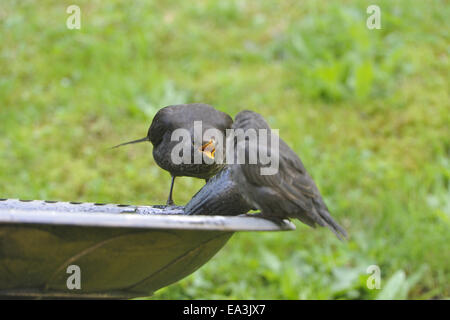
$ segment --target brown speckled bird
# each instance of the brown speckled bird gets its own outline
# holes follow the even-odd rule
[[[295,152],[279,137],[279,168],[277,173],[272,175],[262,175],[260,169],[265,166],[259,161],[255,164],[235,164],[231,164],[231,175],[244,199],[253,207],[258,208],[263,216],[276,219],[295,218],[312,227],[317,225],[329,228],[340,239],[347,236],[346,231],[333,220],[315,183],[306,170],[302,162]],[[267,129],[268,141],[267,147],[246,143],[245,150],[246,154],[257,149],[264,152],[275,151],[270,144],[270,137],[273,133],[265,120],[260,114],[250,111],[241,111],[235,118],[233,129],[253,129]]]

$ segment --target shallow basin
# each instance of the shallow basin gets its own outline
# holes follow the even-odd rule
[[[155,291],[187,276],[199,268],[214,256],[225,244],[236,231],[273,231],[292,230],[296,227],[287,220],[281,223],[277,223],[255,216],[183,216],[183,207],[147,206],[57,202],[51,201],[0,199],[0,296],[7,297],[52,298],[131,298],[151,295]],[[74,276],[79,277],[79,286],[74,287]]]

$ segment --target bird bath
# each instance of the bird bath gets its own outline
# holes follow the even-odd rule
[[[52,201],[0,199],[0,297],[43,298],[128,298],[148,296],[160,288],[176,282],[194,272],[213,257],[237,231],[279,231],[296,229],[293,224],[286,220],[279,224],[262,218],[247,215],[235,216],[184,216],[182,207],[118,205],[108,204],[54,202]],[[69,284],[78,271],[80,288],[74,288]]]

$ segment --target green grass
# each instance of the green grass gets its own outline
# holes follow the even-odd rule
[[[114,150],[106,149],[120,142],[144,136],[153,116],[160,107],[177,103],[206,102],[232,115],[246,108],[260,112],[299,155],[319,186],[333,215],[350,233],[350,241],[340,243],[329,230],[314,230],[298,223],[295,232],[261,233],[239,233],[206,265],[189,277],[156,293],[152,299],[196,298],[299,299],[449,298],[450,294],[450,231],[449,52],[450,8],[445,1],[377,1],[382,11],[382,30],[367,30],[366,23],[368,1],[323,2],[319,1],[185,1],[76,1],[82,12],[82,30],[67,30],[65,8],[74,2],[48,1],[6,1],[0,3],[0,197],[145,204],[165,203],[169,185],[169,174],[158,168],[152,158],[150,145],[140,145]],[[179,178],[175,187],[175,202],[185,204],[204,182],[188,178]],[[369,290],[366,285],[368,265],[381,266],[382,290]]]

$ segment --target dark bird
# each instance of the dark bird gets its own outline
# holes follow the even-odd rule
[[[227,166],[208,181],[192,198],[184,208],[184,214],[189,215],[228,215],[232,216],[237,215],[244,214],[251,210],[252,208],[242,196],[236,182],[231,177],[231,166]]]
[[[253,143],[245,140],[242,149],[245,153],[246,159],[244,164],[235,163],[230,166],[232,178],[235,182],[241,195],[248,203],[252,207],[258,208],[261,212],[262,216],[275,219],[296,218],[313,228],[317,225],[329,228],[340,239],[347,236],[346,231],[333,220],[315,183],[306,170],[302,162],[295,152],[279,137],[279,148],[271,144],[271,136],[275,134],[261,115],[251,111],[241,111],[235,118],[233,129],[241,129],[245,130],[254,129],[258,134],[258,142],[263,135],[267,135],[267,143]],[[255,164],[249,164],[248,157],[253,151],[259,155],[266,154],[274,156],[278,155],[279,166],[276,174],[261,175],[261,169],[269,165],[263,164],[259,157]],[[239,152],[239,148],[235,147],[235,152],[235,158]],[[240,146],[235,136],[235,146]],[[258,129],[265,129],[264,133]]]
[[[147,141],[151,142],[153,146],[153,156],[157,164],[171,174],[172,178],[167,205],[173,205],[172,193],[176,176],[185,176],[205,179],[206,181],[220,171],[224,166],[225,145],[223,143],[226,133],[226,129],[231,128],[233,121],[231,117],[225,113],[217,110],[209,105],[196,103],[192,104],[171,105],[160,109],[154,117],[149,129],[146,137],[118,145],[113,148],[125,145]],[[173,159],[173,150],[178,157],[186,156],[184,149],[178,150],[182,141],[182,136],[174,140],[173,134],[176,129],[186,129],[183,131],[189,133],[189,141],[183,141],[189,144],[187,147],[190,152],[190,160],[179,163]],[[216,129],[222,137],[212,136],[204,141],[204,132],[209,129]],[[201,135],[197,138],[199,130],[196,133],[194,123],[201,120]],[[219,154],[218,150],[223,150],[222,161],[215,161]],[[203,154],[212,161],[210,162],[203,161]],[[200,155],[201,163],[195,161],[195,157]]]

